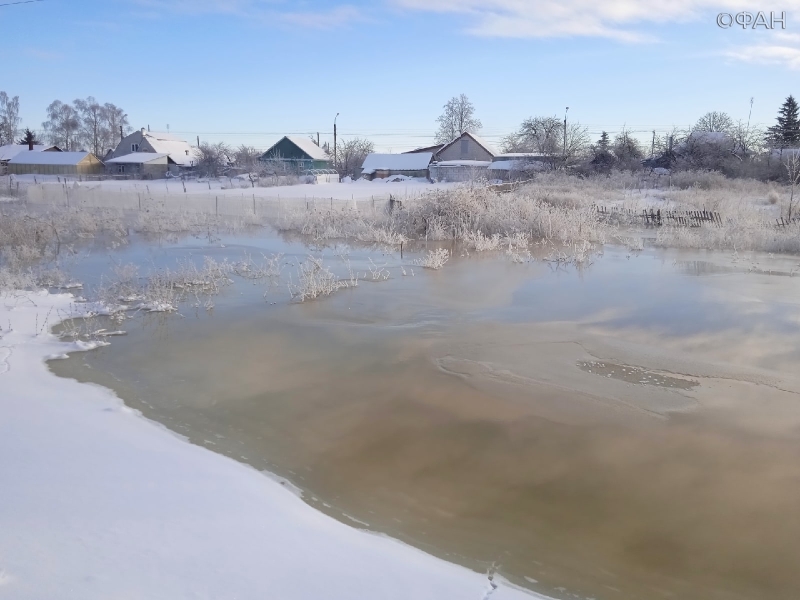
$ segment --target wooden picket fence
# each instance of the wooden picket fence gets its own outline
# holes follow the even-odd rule
[[[776,227],[785,227],[795,225],[800,225],[800,217],[793,217],[790,219],[785,219],[782,217],[776,220]]]
[[[702,210],[698,211],[687,210],[677,211],[679,210],[644,209],[640,212],[630,209],[615,207],[595,206],[599,216],[604,219],[625,217],[629,221],[640,220],[646,227],[657,227],[665,225],[693,227],[699,227],[706,223],[722,226],[722,218],[719,212]]]

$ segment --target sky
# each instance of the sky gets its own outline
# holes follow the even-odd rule
[[[399,152],[432,143],[437,117],[449,98],[464,93],[470,98],[483,125],[480,135],[496,145],[528,116],[554,115],[587,125],[592,139],[627,128],[648,142],[652,134],[690,126],[707,111],[724,111],[746,122],[752,105],[752,124],[771,125],[785,96],[800,94],[800,0],[671,0],[660,5],[632,0],[382,0],[345,2],[309,0],[43,0],[2,6],[18,0],[0,0],[0,24],[5,58],[0,63],[0,89],[20,98],[23,127],[40,128],[51,101],[91,97],[124,107],[132,126],[170,131],[187,139],[267,148],[285,134],[314,135],[331,142],[335,115],[340,138],[368,137],[379,151]],[[742,27],[734,22],[741,12],[785,15],[785,25]],[[726,29],[717,24],[719,13],[729,14],[734,23]]]

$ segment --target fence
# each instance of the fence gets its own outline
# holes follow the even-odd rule
[[[647,227],[658,227],[666,224],[676,226],[700,227],[705,223],[710,223],[719,226],[723,225],[722,218],[719,212],[702,210],[698,211],[686,210],[681,211],[673,210],[665,210],[643,209],[641,213],[630,209],[615,207],[596,206],[597,213],[602,219],[607,220],[613,218],[625,217],[630,221],[640,220]]]
[[[137,210],[142,211],[155,210],[204,212],[224,216],[256,215],[266,217],[278,216],[287,210],[302,210],[333,209],[342,210],[353,209],[361,211],[382,210],[388,205],[390,194],[372,196],[368,198],[353,198],[347,199],[312,196],[297,197],[269,196],[256,193],[258,187],[249,192],[228,190],[224,193],[161,193],[148,189],[130,189],[110,190],[101,186],[47,183],[27,186],[27,203],[35,205],[59,205],[73,207],[113,208],[123,210]]]

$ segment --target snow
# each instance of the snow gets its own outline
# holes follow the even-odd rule
[[[11,144],[0,146],[0,161],[7,161],[13,158],[22,152],[29,152],[29,145]],[[54,147],[53,146],[39,145],[34,145],[33,152],[41,152]]]
[[[105,600],[109,598],[188,599],[280,598],[284,600],[341,599],[432,599],[451,598],[509,600],[536,597],[494,578],[442,561],[387,537],[363,532],[316,511],[277,481],[245,465],[192,444],[128,408],[110,390],[56,377],[45,367],[44,359],[95,347],[98,343],[68,344],[46,331],[74,308],[72,295],[19,292],[0,296],[0,457],[0,490],[0,596],[17,599]]]
[[[156,153],[161,154],[168,154],[176,164],[184,166],[190,166],[197,163],[199,158],[197,149],[191,146],[185,141],[163,134],[158,134],[147,132],[143,136]]]
[[[153,162],[167,162],[161,160],[169,155],[166,153],[137,152],[106,160],[105,163],[139,164]]]
[[[92,153],[86,152],[25,152],[17,155],[9,161],[9,164],[40,165],[74,165],[79,163]]]
[[[440,167],[488,167],[491,163],[491,161],[467,160],[459,160],[451,160],[439,161],[432,164]]]
[[[366,174],[372,173],[376,170],[387,170],[406,171],[427,170],[434,154],[430,152],[418,152],[420,153],[398,154],[388,154],[372,153],[367,156],[362,166],[362,170]]]
[[[297,146],[304,152],[314,160],[328,161],[330,158],[323,149],[316,145],[311,139],[300,136],[284,136],[290,141]]]

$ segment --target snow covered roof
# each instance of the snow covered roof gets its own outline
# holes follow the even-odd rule
[[[186,142],[168,134],[149,132],[145,132],[144,137],[156,153],[163,154],[167,154],[176,164],[184,166],[189,166],[198,162],[198,158],[197,150],[191,146]]]
[[[310,139],[308,138],[297,136],[285,136],[285,138],[289,140],[314,160],[328,161],[330,158],[326,152]]]
[[[140,164],[152,162],[160,162],[167,163],[161,159],[163,159],[169,156],[167,153],[137,152],[106,160],[105,163],[132,164]]]
[[[20,153],[29,151],[28,145],[24,144],[10,144],[6,145],[0,146],[0,161],[6,161],[11,159]],[[50,149],[55,149],[55,146],[41,145],[34,145],[33,152],[41,152]]]
[[[161,132],[153,132],[147,131],[143,134],[147,137],[159,140],[166,141],[184,142],[186,141],[169,133]]]
[[[440,167],[488,167],[491,163],[491,161],[467,160],[446,160],[444,161],[439,161],[433,164]]]
[[[363,173],[368,174],[372,173],[377,170],[411,171],[426,170],[431,162],[433,156],[433,152],[419,152],[421,153],[397,154],[388,154],[372,153],[367,156],[362,166]]]
[[[74,165],[79,163],[92,154],[88,152],[34,152],[22,152],[10,160],[8,164],[43,165]]]

